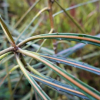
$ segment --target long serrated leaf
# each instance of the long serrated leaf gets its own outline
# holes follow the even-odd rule
[[[41,99],[46,100],[50,100],[50,99],[47,95],[36,82],[29,74],[25,68],[24,67],[24,66],[21,61],[18,55],[16,53],[16,59],[21,70],[30,83],[34,88],[39,95],[40,95]]]
[[[43,78],[44,77],[40,77],[36,75],[30,73],[31,76],[37,81],[42,83],[55,89],[59,92],[62,92],[71,94],[79,97],[84,99],[88,99],[84,94],[78,91],[71,86],[60,82],[56,80],[49,77]]]
[[[64,40],[68,40],[82,42],[86,44],[92,44],[98,46],[100,46],[100,38],[98,37],[93,36],[89,35],[82,34],[70,33],[53,33],[51,34],[46,34],[34,36],[31,37],[18,44],[17,46],[20,46],[30,41],[37,39],[53,39]]]
[[[87,45],[83,43],[79,43],[74,46],[61,51],[62,52],[58,52],[56,55],[56,56],[60,56],[67,57],[71,55],[71,54],[84,47],[85,46]],[[100,37],[100,34],[99,34],[97,35],[96,36],[96,37]]]
[[[58,62],[59,63],[65,64],[73,67],[79,68],[91,72],[98,75],[100,75],[100,68],[96,68],[97,67],[92,66],[83,62],[79,62],[80,61],[72,60],[72,59],[67,59],[62,57],[56,57],[56,56],[52,56],[52,55],[42,55],[42,54],[37,54],[38,55],[48,59],[49,60],[53,61],[53,62]],[[36,53],[35,53],[36,54]]]
[[[91,87],[81,81],[70,74],[68,73],[64,70],[59,67],[46,59],[42,57],[38,56],[31,52],[26,50],[18,49],[18,52],[22,53],[26,55],[34,58],[42,62],[49,67],[55,71],[55,73],[56,73],[60,76],[70,84],[86,95],[86,96],[92,100],[100,99],[100,92],[97,91]]]

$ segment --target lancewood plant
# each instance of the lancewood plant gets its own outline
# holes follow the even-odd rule
[[[41,83],[50,87],[60,93],[66,95],[66,94],[70,94],[78,97],[82,99],[95,100],[100,100],[100,92],[96,90],[90,86],[80,80],[73,75],[72,75],[59,65],[60,63],[81,69],[95,74],[100,76],[100,68],[97,68],[84,62],[79,61],[69,58],[65,58],[67,57],[78,49],[82,48],[83,47],[88,44],[92,44],[92,45],[100,47],[100,33],[96,36],[87,35],[83,28],[81,27],[80,26],[78,22],[74,20],[74,18],[60,5],[57,0],[48,0],[48,7],[46,7],[39,11],[36,15],[31,21],[29,25],[20,33],[16,30],[13,30],[9,25],[5,23],[3,19],[0,16],[0,23],[3,30],[5,34],[6,38],[4,36],[3,38],[8,40],[11,46],[0,51],[0,64],[6,63],[5,64],[6,67],[7,65],[6,61],[10,59],[16,59],[16,62],[12,62],[14,67],[11,67],[11,71],[7,70],[7,74],[6,75],[0,82],[0,88],[2,87],[4,82],[6,78],[7,77],[16,70],[18,70],[18,73],[20,68],[21,73],[20,79],[14,87],[14,90],[12,90],[10,77],[9,79],[9,83],[10,97],[12,100],[14,99],[14,93],[16,89],[22,80],[24,75],[25,76],[27,80],[28,80],[32,87],[32,89],[31,93],[34,91],[35,96],[39,95],[39,98],[45,100],[49,100],[51,99],[44,91],[41,87],[41,84],[36,83],[38,82]],[[64,12],[66,16],[67,15],[80,31],[80,32],[85,34],[69,33],[59,33],[55,31],[54,22],[54,21],[53,17],[61,13],[62,12]],[[49,33],[50,34],[45,34],[32,36],[32,34],[36,28],[39,24],[41,20],[39,22],[35,28],[29,34],[25,34],[27,30],[39,15],[45,11],[47,11],[49,14],[50,23],[51,29]],[[80,43],[66,50],[59,53],[57,53],[57,40],[62,41],[73,41],[80,42]],[[52,39],[53,43],[54,52],[48,48],[44,48],[42,47],[47,40],[48,39]],[[40,0],[37,0],[28,10],[16,24],[14,27],[15,29],[20,23],[31,10]],[[53,5],[53,3],[55,3],[63,10],[53,15],[52,9]],[[50,77],[49,78],[49,74],[54,72],[62,79],[65,81],[64,83]],[[42,63],[43,64],[47,66],[42,69],[39,69],[42,71],[46,69],[44,68],[48,68],[49,71],[46,72],[46,74],[40,73],[38,70],[34,69],[39,67]],[[41,45],[40,46],[33,44],[39,40],[44,39]],[[89,3],[98,1],[99,0],[95,0],[75,6],[76,7]],[[32,47],[30,46],[37,48],[36,52],[31,51],[33,50],[28,49],[28,47]],[[34,62],[35,61],[39,61],[39,63],[35,65],[32,66],[32,62]],[[9,29],[13,31],[11,35]],[[44,51],[40,54],[39,52],[40,50]],[[15,34],[17,34],[17,37],[14,37]],[[32,97],[32,94],[31,95],[30,97]],[[4,44],[7,45],[7,44],[8,43]],[[70,7],[69,10],[71,9]]]

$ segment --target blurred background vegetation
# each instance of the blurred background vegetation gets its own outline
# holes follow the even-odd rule
[[[14,36],[18,36],[12,32],[16,30],[20,33],[26,28],[34,16],[43,8],[48,6],[48,0],[40,0],[40,1],[27,15],[23,20],[23,21],[16,26],[16,24],[18,21],[23,15],[37,0],[0,0],[0,12],[1,16],[6,20],[4,21],[8,24],[9,28],[11,28],[14,30],[10,30]],[[91,3],[72,9],[68,11],[72,16],[80,25],[86,32],[86,34],[93,35],[97,35],[100,31],[100,0],[99,0],[98,1]],[[88,45],[83,48],[77,51],[68,57],[75,59],[85,62],[96,67],[100,68],[100,47],[95,46],[91,45]],[[77,77],[81,80],[93,87],[99,91],[100,91],[100,76],[95,75],[86,71],[85,71],[75,68],[61,64],[60,65],[60,66],[73,75]],[[67,16],[63,13],[60,14],[54,17],[55,31],[59,33],[60,32],[65,33],[63,32],[70,33],[77,33],[75,34],[81,33],[80,31]],[[48,18],[49,16],[47,12],[45,12],[40,15],[32,24],[27,30],[25,34],[27,34],[31,32],[33,32],[33,36],[35,35],[48,33],[50,30],[50,23]],[[29,100],[30,95],[31,87],[27,81],[24,81],[24,78],[23,78],[14,95],[15,100],[20,100],[18,99],[25,100]],[[68,100],[67,96],[59,94],[53,90],[47,87],[42,86],[47,93],[52,99],[57,100]],[[68,8],[76,5],[82,3],[87,2],[92,0],[82,0],[84,1],[78,0],[58,0],[60,3],[64,8]],[[0,87],[0,100],[8,100],[10,95],[8,89],[9,84],[7,82],[7,78],[6,80],[2,87]],[[70,42],[66,42],[62,41],[61,44],[58,40],[57,48],[57,52],[59,52],[70,47],[72,47],[77,43],[72,41]],[[12,63],[13,61],[16,65],[15,59],[11,60],[8,60],[6,64],[2,64],[0,60],[0,81],[5,74],[6,76],[6,71],[4,67],[5,66],[9,66],[10,69],[13,65]],[[7,47],[9,44],[7,43],[2,30],[0,27],[0,37],[4,36],[3,37],[3,42],[1,39],[0,42],[0,50]],[[19,77],[20,71],[19,74],[14,74],[10,76],[10,77],[12,84],[12,88],[14,88],[15,84],[19,79]],[[51,40],[47,40],[47,42],[42,46],[50,49],[53,53],[53,47],[52,42]],[[44,74],[45,74],[47,70],[43,69],[45,65],[40,64],[40,66],[37,70]],[[54,2],[53,7],[53,14],[61,10]],[[54,73],[49,76],[55,78],[58,80],[62,80]],[[31,64],[38,64],[40,63],[34,60]],[[38,42],[35,43],[39,45],[40,45],[42,41],[42,40]],[[34,50],[32,51],[36,51],[36,50],[35,46],[34,48],[31,47],[29,48]],[[72,96],[70,94],[70,100],[74,100]],[[33,96],[33,100],[35,100],[35,99],[34,94]],[[31,30],[34,29],[33,31]]]

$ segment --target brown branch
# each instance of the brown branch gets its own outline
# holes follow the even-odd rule
[[[49,13],[50,22],[52,30],[53,28],[54,30],[54,23],[52,13],[52,6],[53,2],[50,0],[48,0]]]
[[[52,9],[53,1],[52,0],[48,0],[49,13],[49,16],[51,29],[53,29],[53,33],[55,31],[54,26],[54,22],[53,18]],[[56,55],[57,53],[57,45],[56,40],[53,40],[53,48]]]

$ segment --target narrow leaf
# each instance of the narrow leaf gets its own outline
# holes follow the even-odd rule
[[[40,95],[41,99],[46,100],[50,100],[50,99],[41,88],[35,81],[29,74],[25,68],[24,67],[24,66],[20,60],[19,56],[16,54],[16,59],[18,63],[21,70],[30,83],[34,88],[39,95]]]
[[[36,70],[28,64],[27,68],[32,72],[37,75],[41,77],[45,78],[44,75],[43,75]]]
[[[99,1],[97,0],[89,0],[89,1],[82,3],[69,7],[65,9],[67,11],[81,6],[92,3]],[[64,12],[63,10],[62,10],[58,12],[54,14],[53,13],[53,17],[54,17]]]
[[[68,18],[69,16],[69,18],[77,27],[82,33],[87,33],[85,31],[80,25],[70,14],[70,13],[67,12],[57,1],[58,0],[54,0],[59,7],[60,8],[62,9],[67,16]]]
[[[7,53],[6,53],[0,56],[0,60],[1,60],[5,57],[11,53],[9,52]]]
[[[17,65],[13,67],[5,76],[0,83],[0,88],[3,84],[3,83],[8,76],[10,74],[20,66],[18,65]]]
[[[100,92],[97,91],[91,87],[81,81],[70,74],[68,73],[64,70],[59,67],[46,59],[42,57],[40,57],[29,51],[24,50],[20,49],[18,49],[18,52],[22,53],[29,56],[34,58],[42,62],[50,68],[54,70],[55,72],[56,73],[60,76],[70,84],[76,88],[83,93],[92,100],[99,99],[100,99]]]
[[[33,4],[22,16],[18,21],[14,27],[15,29],[22,21],[28,14],[35,6],[40,0],[38,0],[34,3]]]
[[[3,30],[7,38],[13,47],[14,45],[15,47],[15,43],[7,27],[2,18],[0,16],[0,23]]]
[[[91,72],[98,75],[100,75],[100,68],[96,68],[97,67],[92,66],[83,62],[79,62],[80,61],[72,60],[72,59],[67,59],[62,57],[56,57],[56,56],[52,56],[52,55],[41,55],[41,54],[37,54],[38,55],[48,59],[49,60],[53,61],[53,62],[58,62],[59,63],[65,64],[73,67],[79,68]],[[35,53],[36,54],[36,53]]]
[[[61,51],[62,52],[57,53],[56,56],[60,56],[67,57],[71,55],[71,54],[76,52],[78,50],[82,48],[88,44],[80,43],[79,43],[74,46]],[[100,37],[100,34],[97,34],[96,37]]]
[[[34,18],[33,16],[33,18],[29,24],[27,27],[26,25],[26,27],[21,34],[17,37],[16,42],[17,42],[22,35],[25,34],[26,31],[30,26],[36,19],[41,13],[48,10],[48,7],[46,7],[44,8],[38,12],[35,16]]]
[[[88,99],[84,94],[78,91],[71,86],[60,82],[56,80],[49,77],[43,78],[44,77],[40,77],[36,75],[30,73],[30,74],[34,79],[35,80],[42,83],[55,89],[56,90],[58,91],[56,92],[68,93],[79,97],[84,99]]]
[[[51,34],[45,34],[41,35],[33,36],[25,40],[18,44],[18,46],[20,46],[30,41],[37,39],[53,39],[64,40],[68,40],[81,42],[87,44],[92,44],[98,46],[100,46],[100,38],[95,36],[87,35],[83,34],[69,33],[53,33]]]

